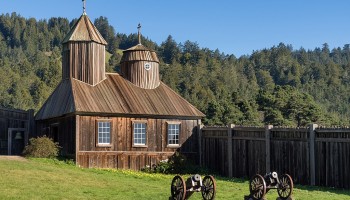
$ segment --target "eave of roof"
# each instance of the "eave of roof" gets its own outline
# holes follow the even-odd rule
[[[174,118],[199,119],[205,116],[204,114],[162,82],[156,89],[145,89],[138,87],[125,79],[116,73],[109,73],[105,80],[94,86],[85,83],[75,79],[62,81],[37,114],[35,119],[39,120],[57,117],[70,113],[78,113],[88,115],[97,115],[120,116],[139,116],[159,118],[161,117],[166,118],[172,117]]]
[[[36,120],[47,119],[65,115],[65,114],[75,112],[74,97],[72,91],[71,80],[66,79],[61,81],[54,91],[49,97],[38,112],[36,113],[35,118]]]

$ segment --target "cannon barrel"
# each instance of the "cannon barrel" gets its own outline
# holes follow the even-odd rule
[[[198,174],[196,174],[192,176],[192,180],[196,182],[199,182],[201,180],[201,176]]]
[[[276,178],[277,180],[278,176],[277,172],[272,172],[272,176],[275,180]]]

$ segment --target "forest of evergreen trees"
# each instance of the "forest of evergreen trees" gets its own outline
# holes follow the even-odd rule
[[[228,55],[216,50],[201,48],[196,42],[186,41],[182,43],[178,43],[169,35],[162,44],[157,44],[146,38],[142,39],[144,45],[156,51],[161,61],[160,67],[161,79],[204,113],[206,117],[202,122],[212,125],[221,125],[230,123],[246,125],[259,125],[270,124],[280,126],[304,126],[312,122],[327,126],[349,126],[350,119],[350,45],[346,44],[342,47],[330,49],[327,43],[313,50],[299,49],[295,50],[292,46],[281,43],[273,47],[255,51],[250,56],[242,56],[238,58],[233,55]],[[26,19],[15,13],[0,15],[0,107],[38,110],[58,84],[61,78],[61,42],[76,20],[69,21],[65,18],[51,18],[47,20],[39,20],[32,18]],[[111,72],[119,70],[119,63],[123,50],[137,44],[137,34],[128,35],[116,32],[105,17],[95,18],[94,23],[108,43],[106,61],[106,69]]]

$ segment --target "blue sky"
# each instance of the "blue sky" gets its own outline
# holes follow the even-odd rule
[[[200,47],[206,47],[212,50],[218,49],[227,54],[233,54],[238,57],[245,54],[250,54],[255,50],[271,47],[280,43],[290,44],[296,49],[303,47],[310,50],[321,46],[325,43],[329,44],[330,48],[343,46],[350,43],[350,0],[336,0],[332,1],[320,0],[204,0],[128,0],[87,0],[87,13],[92,20],[100,16],[108,17],[110,23],[118,32],[128,34],[137,32],[137,23],[142,23],[142,34],[158,44],[162,43],[170,34],[179,44],[189,40],[198,43]],[[40,19],[47,19],[51,17],[65,17],[69,19],[78,18],[82,12],[82,0],[0,0],[0,13],[7,13],[16,12],[26,18],[33,17]]]

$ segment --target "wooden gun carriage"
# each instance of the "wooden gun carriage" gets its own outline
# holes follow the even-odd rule
[[[216,184],[215,179],[211,176],[205,176],[203,180],[199,174],[196,174],[190,177],[185,181],[181,176],[177,175],[173,178],[171,185],[171,195],[173,200],[183,200],[187,199],[195,192],[201,192],[202,196],[204,200],[211,200],[215,199],[216,191]]]
[[[267,173],[263,178],[261,175],[257,174],[251,178],[249,187],[250,191],[250,197],[257,200],[259,199],[263,199],[265,195],[269,190],[273,189],[277,189],[278,194],[281,199],[287,199],[292,195],[293,187],[293,181],[291,177],[287,174],[284,174],[280,177],[279,178],[277,172]]]

